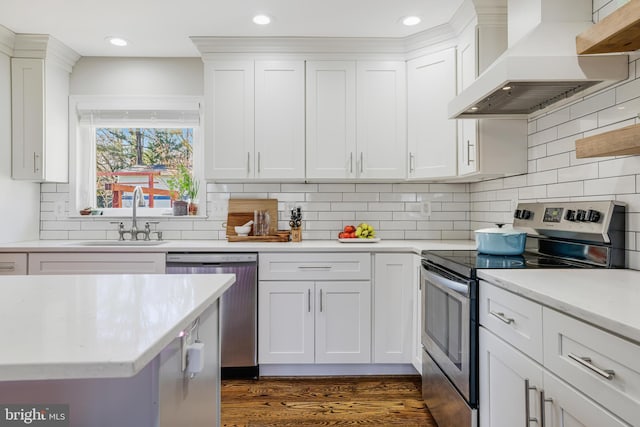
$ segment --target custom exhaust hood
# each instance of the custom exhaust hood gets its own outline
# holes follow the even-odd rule
[[[508,0],[508,49],[467,88],[448,104],[449,118],[500,118],[525,116],[579,93],[583,96],[628,78],[628,55],[602,55],[578,56],[576,52],[575,37],[592,24],[592,0]]]

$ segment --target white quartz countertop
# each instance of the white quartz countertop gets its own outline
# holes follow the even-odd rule
[[[126,242],[122,245],[118,245],[116,241],[105,241],[105,245],[99,245],[100,241],[70,241],[40,240],[0,244],[0,252],[138,252],[167,252],[186,251],[209,252],[284,252],[288,251],[305,252],[335,252],[339,251],[352,252],[412,252],[418,254],[423,250],[443,250],[472,249],[476,248],[475,242],[470,240],[382,240],[376,243],[342,243],[336,240],[310,240],[299,242],[270,243],[258,242],[229,242],[225,240],[174,240],[148,246],[143,243],[139,246]]]
[[[619,269],[561,269],[505,270],[479,270],[478,276],[500,287],[582,320],[636,342],[640,344],[640,271]]]
[[[81,275],[59,276],[0,276],[0,335],[3,341],[0,357],[0,381],[50,379],[101,378],[130,377],[137,373],[211,305],[235,282],[235,275],[223,274],[216,275],[200,274],[196,275]]]

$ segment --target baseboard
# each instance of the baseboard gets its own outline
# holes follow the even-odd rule
[[[260,376],[352,376],[375,375],[420,375],[411,364],[260,364]]]

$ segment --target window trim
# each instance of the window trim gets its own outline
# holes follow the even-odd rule
[[[197,96],[113,96],[71,95],[69,99],[69,188],[68,217],[97,218],[93,216],[82,216],[78,211],[90,205],[95,209],[95,132],[89,132],[82,135],[89,127],[81,125],[79,119],[78,108],[87,109],[138,109],[142,110],[169,109],[177,110],[184,109],[192,109],[196,105],[199,110],[199,126],[193,126],[193,174],[200,182],[201,193],[199,197],[199,204],[198,215],[189,218],[206,218],[206,182],[204,178],[204,106],[203,97]],[[132,214],[132,208],[102,208],[102,217],[115,218],[130,218]],[[154,218],[165,217],[176,218],[167,214],[170,210],[166,208],[140,208],[138,217],[149,217]],[[90,182],[91,188],[80,188],[84,183]],[[92,140],[88,148],[82,144],[87,140]],[[93,165],[87,165],[90,160]]]

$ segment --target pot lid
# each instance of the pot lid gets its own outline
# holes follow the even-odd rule
[[[526,234],[526,232],[521,230],[515,229],[511,226],[508,226],[508,228],[501,228],[503,224],[498,225],[498,227],[492,228],[486,228],[473,231],[476,233],[494,234],[507,235],[513,235]]]

